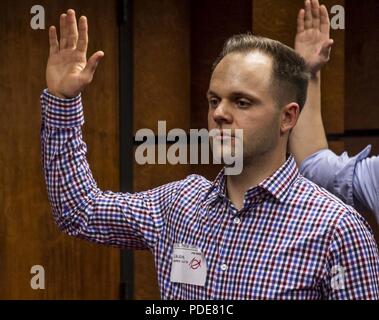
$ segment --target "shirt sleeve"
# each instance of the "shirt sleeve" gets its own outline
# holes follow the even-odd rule
[[[97,243],[132,249],[152,249],[157,241],[159,235],[165,224],[165,217],[170,207],[173,197],[181,182],[175,182],[145,192],[133,193],[127,193],[103,191],[98,188],[86,159],[87,147],[83,141],[81,127],[84,123],[83,108],[80,96],[70,99],[60,99],[51,95],[45,90],[41,96],[42,117],[41,136],[42,161],[49,200],[55,220],[60,229],[70,235],[82,238]]]
[[[374,197],[367,197],[361,193],[362,191],[371,193],[374,192],[373,186],[369,186],[367,181],[371,173],[372,166],[362,166],[362,160],[368,157],[372,146],[368,146],[354,157],[349,157],[346,152],[338,156],[329,149],[325,149],[317,152],[305,159],[300,166],[300,173],[317,184],[323,187],[337,196],[346,203],[353,206],[358,204],[354,203],[354,199],[363,200],[360,204],[367,208],[371,208],[364,199]],[[364,184],[365,188],[355,187]]]
[[[348,212],[343,214],[336,228],[329,248],[326,266],[326,276],[323,283],[324,293],[324,298],[331,300],[379,300],[379,254],[377,246],[371,230],[367,222],[357,213]]]
[[[379,225],[379,157],[375,156],[371,156],[373,157],[363,159],[357,163],[355,172],[355,176],[353,180],[353,188],[354,196],[358,202],[362,204],[368,209],[375,213],[376,219]]]

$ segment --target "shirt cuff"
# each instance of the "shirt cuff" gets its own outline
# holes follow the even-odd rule
[[[45,89],[42,94],[41,97],[42,117],[43,121],[47,126],[59,128],[70,128],[84,125],[84,119],[83,108],[81,98],[81,94],[73,98],[67,99],[62,99],[52,95]]]
[[[341,156],[345,165],[345,169],[343,167],[336,173],[334,183],[334,187],[338,195],[340,193],[342,197],[347,199],[347,203],[351,205],[356,207],[358,203],[355,203],[355,197],[354,182],[356,178],[356,167],[359,162],[368,157],[371,151],[371,145],[369,145],[355,156],[351,157],[348,156],[347,152],[344,152]],[[344,172],[346,169],[346,173]]]

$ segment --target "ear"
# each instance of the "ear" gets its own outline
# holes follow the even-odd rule
[[[281,134],[285,134],[291,130],[296,125],[299,115],[300,111],[300,107],[297,103],[291,102],[282,108],[281,117],[280,128]]]

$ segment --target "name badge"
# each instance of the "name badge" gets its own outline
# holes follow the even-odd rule
[[[195,285],[200,286],[205,286],[207,268],[205,258],[203,254],[197,247],[183,244],[176,243],[173,247],[172,267],[171,272],[171,282],[175,282]]]

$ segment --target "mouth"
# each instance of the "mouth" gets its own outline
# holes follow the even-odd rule
[[[227,130],[220,130],[220,133],[216,136],[225,137],[233,137],[234,139],[235,135],[235,134],[231,132],[233,130],[229,129],[225,129]]]
[[[221,135],[216,135],[215,138],[224,139],[230,139],[235,138],[235,137],[231,135],[219,134]]]
[[[216,135],[212,138],[218,141],[224,142],[228,141],[232,141],[235,140],[235,136],[230,134],[223,133]]]

